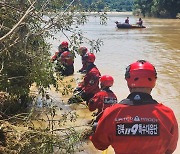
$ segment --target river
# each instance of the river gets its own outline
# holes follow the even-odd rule
[[[96,59],[95,63],[99,69],[102,75],[107,74],[114,76],[115,81],[114,85],[112,89],[117,96],[119,101],[125,98],[129,93],[124,76],[126,66],[135,61],[140,59],[144,59],[152,63],[156,68],[158,75],[157,83],[155,87],[152,92],[153,98],[162,103],[170,107],[174,112],[177,118],[179,125],[180,123],[180,19],[166,19],[144,18],[143,20],[146,27],[145,29],[117,29],[114,22],[117,21],[123,22],[128,15],[130,19],[130,24],[133,24],[137,22],[138,18],[126,13],[109,13],[108,16],[107,25],[99,25],[99,18],[90,16],[87,24],[80,27],[83,31],[85,36],[91,39],[103,39],[104,45],[100,47],[101,52],[96,53]],[[91,142],[82,153],[103,153],[96,151],[93,147]],[[77,71],[81,66],[80,56],[75,59],[75,70]],[[54,53],[60,43],[57,41],[52,41],[53,45],[53,51]],[[87,114],[88,110],[82,108],[78,111],[85,115]],[[180,154],[180,140],[178,146],[174,154]],[[78,73],[75,73],[74,77],[78,77]],[[112,153],[112,150],[108,150],[108,154]]]

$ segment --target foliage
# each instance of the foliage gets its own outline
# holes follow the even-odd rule
[[[73,112],[62,113],[58,120],[56,114],[57,108],[54,106],[49,106],[44,110],[40,111],[35,109],[37,116],[34,116],[34,112],[26,113],[20,113],[18,110],[32,104],[33,97],[30,97],[30,88],[32,84],[37,86],[39,90],[46,98],[43,102],[42,109],[44,109],[44,102],[49,99],[45,93],[46,89],[51,87],[51,85],[58,89],[58,80],[60,83],[63,77],[54,75],[54,65],[50,62],[51,52],[50,54],[51,44],[46,40],[55,39],[55,34],[59,33],[64,35],[70,43],[70,50],[74,53],[74,57],[77,53],[77,50],[82,43],[90,43],[92,52],[98,52],[102,43],[102,40],[90,40],[84,37],[82,32],[78,27],[78,26],[87,22],[87,14],[81,4],[78,0],[50,0],[5,0],[7,1],[1,0],[0,3],[0,91],[2,95],[0,95],[0,108],[0,153],[54,153],[57,149],[59,153],[73,153],[82,140],[81,134],[82,129],[77,130],[75,126],[67,127],[65,123],[73,122],[78,118],[77,114]],[[69,94],[72,90],[72,86],[69,84],[64,84],[63,81],[61,85],[62,95]],[[106,17],[104,12],[95,15],[99,15],[101,20],[101,24],[105,24]],[[34,122],[39,122],[47,124],[47,126],[42,128],[37,128],[34,124]],[[94,6],[100,6],[100,3],[94,3]],[[76,126],[79,128],[83,126]]]
[[[0,153],[7,153],[36,154],[40,153],[45,154],[51,154],[55,152],[64,154],[65,153],[74,153],[77,148],[81,145],[87,131],[87,128],[82,128],[82,125],[81,128],[78,132],[76,126],[72,127],[65,127],[65,123],[70,120],[72,124],[76,121],[77,117],[76,113],[72,112],[65,112],[60,116],[56,118],[56,113],[55,106],[51,106],[47,111],[47,108],[39,111],[40,115],[36,116],[34,110],[28,114],[21,114],[11,117],[9,117],[3,120],[0,120]],[[40,123],[48,123],[48,125],[43,127],[38,127],[35,125],[35,121]],[[57,127],[60,126],[61,128]],[[64,126],[64,128],[61,127]]]
[[[27,101],[30,86],[34,83],[43,91],[44,88],[49,88],[51,84],[57,87],[56,78],[53,74],[53,65],[50,61],[50,57],[51,55],[50,51],[51,45],[46,41],[50,38],[57,39],[53,36],[57,33],[61,33],[65,35],[69,41],[71,46],[71,50],[75,53],[80,45],[85,42],[91,43],[93,52],[99,51],[99,46],[101,45],[101,41],[97,40],[89,40],[83,37],[83,33],[79,30],[77,26],[74,29],[74,25],[86,24],[87,20],[87,15],[83,11],[81,4],[74,0],[72,1],[55,0],[51,1],[43,0],[36,1],[16,0],[8,0],[4,1],[0,1],[0,47],[0,91],[6,92],[10,95],[14,96],[18,99],[20,99],[22,103]],[[103,18],[104,14],[102,13],[101,20],[106,19]],[[71,32],[70,36],[66,33]]]
[[[134,8],[135,11],[133,12],[137,12],[137,10],[140,10],[140,13],[144,14],[143,15],[143,16],[148,15],[148,16],[163,17],[175,18],[176,16],[180,11],[180,1],[178,0],[147,0],[149,1],[143,0],[135,0],[134,5],[135,3]]]
[[[121,0],[104,0],[104,1],[106,4],[110,9],[110,11],[114,11],[113,10],[120,12],[121,11],[132,11],[133,4],[133,0],[125,0],[127,1]]]

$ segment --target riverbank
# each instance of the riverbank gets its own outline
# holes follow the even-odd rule
[[[0,132],[0,153],[45,153],[42,151],[46,151],[46,153],[51,153],[55,150],[59,153],[70,153],[74,153],[74,150],[78,150],[80,145],[82,146],[87,133],[91,132],[91,127],[87,122],[92,119],[91,114],[85,104],[76,104],[68,105],[67,101],[71,94],[65,95],[62,94],[63,89],[71,84],[74,89],[75,83],[74,76],[70,76],[65,78],[59,82],[59,91],[52,87],[48,91],[47,90],[43,98],[40,94],[39,96],[38,90],[34,84],[31,88],[31,95],[34,96],[34,102],[30,108],[30,112],[17,114],[13,116],[9,116],[8,118],[0,120],[1,131]],[[0,99],[1,100],[3,99],[4,93],[2,93]]]

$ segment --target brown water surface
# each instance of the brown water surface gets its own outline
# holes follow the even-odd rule
[[[112,13],[107,16],[109,17],[106,25],[103,26],[99,24],[99,19],[96,17],[90,17],[88,24],[81,27],[84,32],[85,36],[91,39],[96,39],[100,38],[104,41],[104,45],[101,48],[101,52],[96,54],[96,64],[100,71],[102,75],[107,74],[114,76],[115,81],[114,85],[112,89],[118,97],[119,101],[125,98],[129,93],[126,83],[124,79],[124,74],[126,66],[135,61],[140,59],[144,59],[149,61],[154,64],[157,70],[158,76],[157,84],[152,93],[154,99],[172,108],[177,118],[179,125],[180,123],[180,19],[164,19],[144,18],[144,25],[148,28],[142,29],[116,29],[114,21],[118,21],[123,22],[128,15],[130,18],[130,23],[133,24],[139,19],[131,15],[121,14],[116,13],[114,14]],[[93,153],[102,153],[94,148],[91,143],[84,147],[84,153],[88,154]],[[83,118],[90,119],[90,114],[88,110],[82,107],[80,109],[76,108]],[[75,70],[77,71],[81,66],[80,56],[77,56],[75,63]],[[53,42],[53,53],[57,48],[59,42]],[[174,154],[180,154],[180,142],[178,142],[178,146]],[[74,77],[78,78],[80,74],[75,73]],[[108,150],[108,154],[113,153],[112,150]]]

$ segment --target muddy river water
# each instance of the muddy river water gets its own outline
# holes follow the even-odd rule
[[[87,25],[81,26],[85,36],[91,39],[103,39],[104,45],[100,48],[101,52],[96,53],[96,60],[95,62],[100,71],[102,75],[107,74],[114,76],[115,81],[114,85],[112,89],[117,96],[119,101],[125,98],[129,93],[124,76],[126,66],[135,61],[140,59],[144,59],[149,61],[155,65],[158,75],[157,83],[155,87],[152,92],[153,98],[162,103],[172,108],[177,118],[179,124],[180,126],[180,19],[166,19],[144,18],[144,25],[148,28],[142,29],[117,29],[114,22],[117,21],[123,22],[128,15],[130,18],[130,24],[135,24],[139,17],[135,17],[130,14],[126,14],[110,13],[108,16],[107,25],[99,25],[99,17],[90,17]],[[90,118],[90,113],[85,106],[79,106],[79,109],[77,106],[76,108],[80,115],[82,119]],[[84,152],[79,153],[102,153],[94,148],[90,142],[88,145],[84,147]],[[51,42],[53,45],[52,54],[56,51],[60,41],[62,41],[62,37],[57,40],[52,40]],[[79,55],[75,60],[75,68],[76,72],[81,66],[81,63]],[[180,154],[180,140],[177,148],[174,154]],[[113,153],[111,147],[106,152],[109,154]],[[76,78],[80,75],[75,73],[73,77]]]

